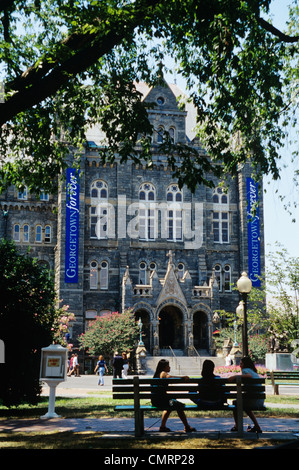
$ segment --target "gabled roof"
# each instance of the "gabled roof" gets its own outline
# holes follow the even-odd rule
[[[160,305],[164,301],[171,298],[174,298],[186,304],[186,299],[183,293],[176,275],[174,271],[174,265],[172,261],[172,254],[170,254],[168,264],[167,271],[164,280],[163,287],[161,291],[157,300],[157,305]]]

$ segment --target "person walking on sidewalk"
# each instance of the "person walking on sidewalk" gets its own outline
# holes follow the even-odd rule
[[[123,364],[124,362],[122,356],[119,355],[118,351],[115,351],[114,357],[113,360],[113,378],[118,378],[116,377],[122,378],[122,374]]]
[[[126,352],[123,352],[122,355],[123,361],[122,378],[126,379],[129,377],[127,377],[129,366],[129,361]]]
[[[105,361],[103,355],[100,355],[95,369],[94,370],[95,374],[98,370],[99,372],[99,378],[98,385],[103,386],[104,384],[104,376],[105,370],[107,374],[108,373],[108,369]]]

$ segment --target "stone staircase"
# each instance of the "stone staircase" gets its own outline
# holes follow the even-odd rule
[[[159,356],[148,356],[146,359],[146,364],[147,370],[146,375],[153,375],[156,369],[157,364],[160,359],[164,358],[169,360],[170,368],[170,373],[173,375],[180,375],[197,376],[201,374],[202,365],[205,359],[209,359],[213,361],[216,367],[225,365],[225,358],[221,357],[209,356],[205,353],[207,355],[193,356],[183,356],[182,352],[175,351],[175,357],[167,352],[167,354]]]

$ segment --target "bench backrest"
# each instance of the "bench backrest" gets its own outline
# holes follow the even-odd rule
[[[299,380],[299,371],[267,371],[267,378],[271,378],[283,380]]]
[[[152,396],[153,385],[167,385],[167,394],[169,398],[186,399],[190,399],[190,392],[196,393],[199,388],[203,388],[207,386],[205,381],[201,378],[194,378],[190,379],[186,382],[179,378],[166,379],[152,378],[142,378],[135,376],[136,377],[125,379],[113,379],[113,386],[112,390],[114,399],[135,399],[139,400],[144,399],[149,400]],[[226,402],[229,399],[236,399],[238,394],[242,394],[242,398],[252,399],[265,398],[265,378],[253,379],[247,379],[239,376],[236,384],[229,382],[227,378],[219,378],[215,379],[219,385],[223,385],[224,389],[224,397]]]

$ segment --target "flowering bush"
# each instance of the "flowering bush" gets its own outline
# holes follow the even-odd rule
[[[79,338],[79,342],[82,348],[86,348],[88,353],[92,355],[96,355],[101,354],[108,358],[112,356],[115,350],[124,351],[132,349],[136,343],[138,336],[139,328],[132,310],[129,309],[122,313],[114,312],[96,318],[96,320],[89,325],[89,329]]]
[[[215,374],[225,378],[226,377],[228,377],[232,375],[239,374],[241,373],[241,369],[240,366],[235,365],[231,365],[229,366],[220,366],[215,368]],[[267,371],[266,367],[262,365],[256,364],[255,366],[257,370],[257,373],[262,377],[266,377],[266,373]]]
[[[227,377],[231,375],[238,374],[241,372],[240,366],[232,365],[228,365],[230,366],[219,366],[215,368],[215,373],[216,375],[220,375],[222,377]]]
[[[68,311],[70,305],[64,305],[56,311],[56,317],[53,323],[52,329],[53,333],[54,342],[70,349],[74,346],[66,341],[66,335],[69,331],[69,323],[75,320],[75,315]]]

